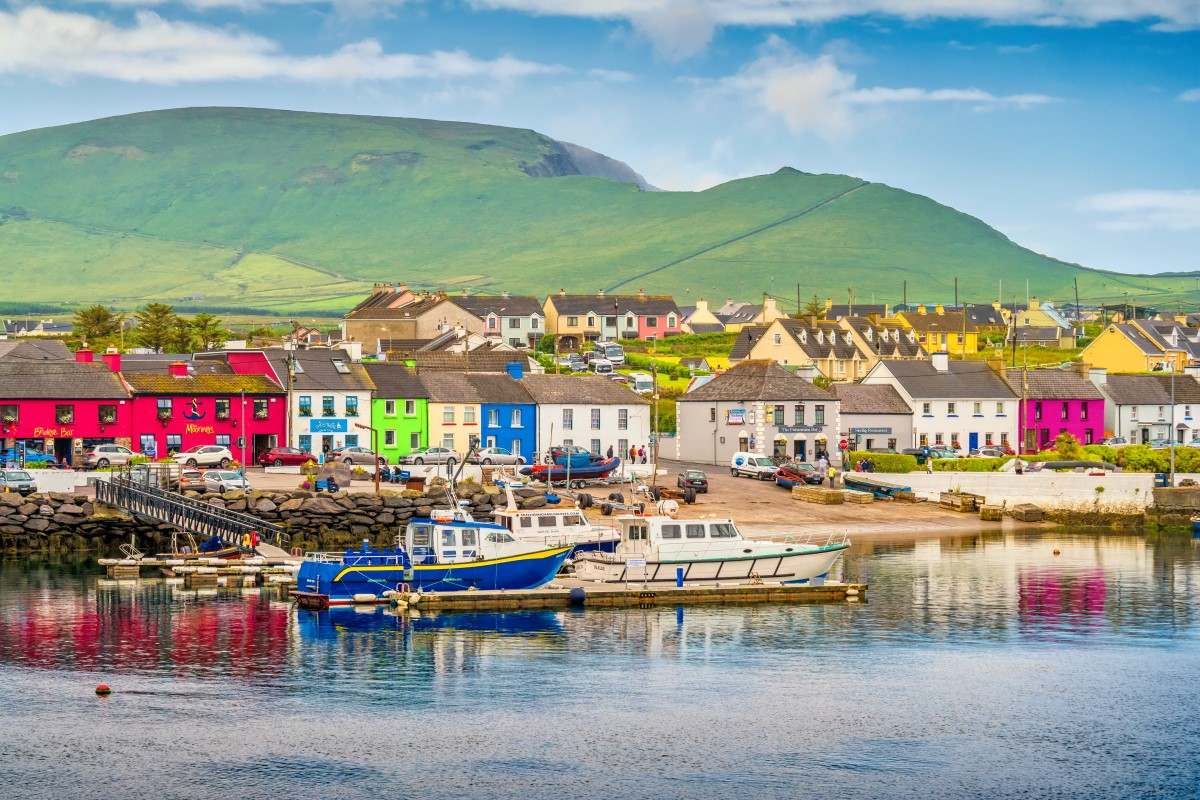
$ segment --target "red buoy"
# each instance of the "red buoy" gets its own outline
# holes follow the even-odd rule
[[[111,694],[112,690],[108,684],[102,683],[97,685],[95,689],[95,693],[99,696],[107,696]]]

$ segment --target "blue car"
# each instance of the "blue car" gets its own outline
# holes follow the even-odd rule
[[[25,453],[25,465],[29,467],[44,466],[54,467],[57,463],[54,456],[37,451],[27,450]],[[15,447],[0,449],[0,465],[15,464],[19,463],[17,451]]]

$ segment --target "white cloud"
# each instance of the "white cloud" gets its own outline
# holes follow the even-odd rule
[[[1180,94],[1178,99],[1184,102],[1200,102],[1200,88],[1195,88],[1183,92]]]
[[[594,79],[611,83],[625,83],[634,81],[637,77],[628,71],[599,68],[588,69],[586,75]]]
[[[1092,195],[1086,198],[1079,205],[1083,211],[1105,216],[1096,224],[1099,229],[1115,231],[1167,230],[1171,231],[1200,230],[1200,190],[1192,189],[1170,190],[1132,189]]]
[[[777,26],[824,22],[872,15],[914,20],[936,18],[976,20],[989,23],[1084,27],[1110,22],[1144,22],[1160,32],[1200,29],[1200,4],[1193,0],[986,0],[780,0],[469,0],[477,8],[513,10],[529,13],[625,21],[654,41],[657,48],[668,57],[682,57],[704,49],[716,29],[725,26]]]
[[[468,79],[503,81],[565,71],[561,66],[537,63],[506,56],[480,60],[462,51],[436,51],[426,54],[386,53],[377,40],[365,39],[324,55],[296,56],[286,54],[274,40],[236,30],[167,20],[150,11],[138,11],[131,25],[123,26],[85,14],[63,12],[35,6],[12,12],[0,11],[0,72],[64,79],[83,76],[159,84],[231,80],[282,79],[308,81],[396,80],[413,78],[459,80]]]
[[[842,66],[830,52],[811,59],[797,52],[776,36],[771,36],[761,49],[759,57],[735,74],[711,83],[696,81],[702,90],[741,97],[783,121],[795,133],[813,132],[827,139],[838,139],[854,129],[860,108],[912,103],[953,103],[968,104],[978,109],[1008,107],[1022,109],[1054,102],[1055,98],[1046,95],[1030,93],[999,95],[977,88],[857,87],[857,75]]]

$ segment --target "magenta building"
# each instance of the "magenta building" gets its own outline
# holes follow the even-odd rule
[[[1038,452],[1052,447],[1056,438],[1063,432],[1069,433],[1082,444],[1100,444],[1105,437],[1104,422],[1104,397],[1090,380],[1074,370],[1043,368],[1008,372],[1006,379],[1020,400],[1019,407],[1018,434],[1022,453]]]

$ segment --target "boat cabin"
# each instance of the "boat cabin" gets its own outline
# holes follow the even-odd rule
[[[682,520],[664,516],[623,516],[618,518],[621,539],[620,548],[623,552],[648,554],[661,549],[673,550],[720,545],[737,545],[743,538],[730,519]]]
[[[527,510],[506,510],[497,509],[492,513],[497,523],[507,529],[521,534],[552,533],[564,528],[568,530],[588,528],[590,524],[581,511],[577,508],[555,509],[543,508]]]
[[[420,565],[469,562],[504,555],[517,540],[499,524],[474,521],[450,510],[435,510],[430,518],[413,518],[406,529],[405,544],[413,564]]]

